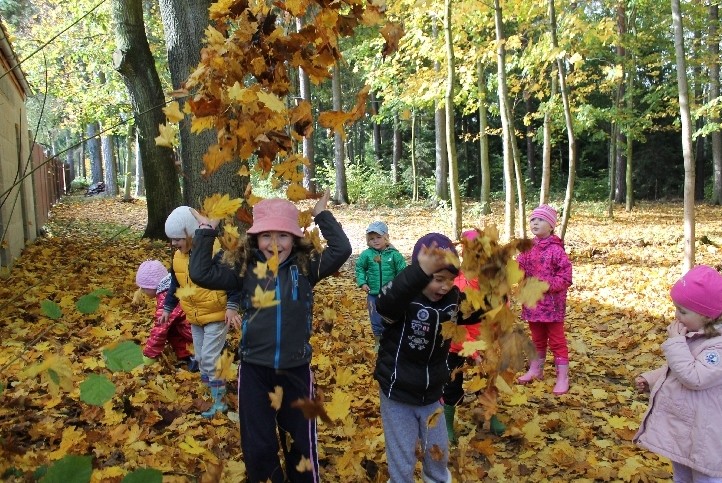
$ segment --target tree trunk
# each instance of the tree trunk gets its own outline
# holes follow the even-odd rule
[[[417,173],[416,168],[416,117],[416,110],[412,110],[411,127],[411,157],[412,179],[412,201],[418,201],[419,197],[419,190]]]
[[[317,190],[316,182],[315,157],[315,150],[314,141],[315,131],[312,130],[311,133],[303,138],[302,147],[302,154],[308,161],[308,165],[303,165],[303,170],[304,176],[303,185],[310,193],[315,194]],[[308,74],[301,68],[299,68],[299,91],[301,99],[308,102],[313,106],[311,91],[310,80]],[[296,21],[297,25],[297,30],[301,30],[304,24],[303,19],[299,17]],[[312,118],[314,111],[312,107]]]
[[[626,170],[625,174],[626,194],[625,198],[626,202],[625,208],[628,213],[632,210],[635,202],[634,198],[633,175],[633,168],[634,162],[633,153],[634,139],[631,132],[627,135],[626,156]],[[626,100],[626,109],[630,116],[634,111],[634,94],[633,96],[634,73],[636,70],[634,55],[628,55],[631,66],[626,73],[626,91],[628,94]]]
[[[489,161],[489,141],[487,132],[488,124],[488,111],[487,106],[488,96],[487,87],[486,70],[480,60],[477,65],[478,74],[479,110],[479,132],[480,154],[481,186],[480,195],[481,213],[487,215],[491,213],[490,194],[490,179],[491,175]]]
[[[622,39],[627,33],[626,10],[625,2],[618,2],[616,14],[617,20],[617,35],[619,39],[619,43],[616,47],[617,62],[622,66],[623,72],[619,79],[619,83],[617,87],[616,104],[617,112],[621,112],[625,98],[626,88],[624,81],[627,70],[625,67],[626,63],[626,50],[622,43]],[[626,200],[626,166],[625,151],[621,148],[626,147],[626,139],[623,130],[623,126],[618,123],[616,131],[616,154],[615,167],[616,165],[615,193],[614,202],[621,203]]]
[[[348,196],[347,183],[345,169],[345,156],[343,139],[340,133],[334,133],[334,158],[336,187],[333,198],[336,203],[341,204],[348,204]],[[342,111],[342,98],[340,76],[340,69],[337,62],[335,63],[333,69],[332,85],[333,103],[333,109],[337,111]]]
[[[551,116],[557,93],[557,85],[556,68],[552,65],[551,70],[550,95],[548,102],[544,112],[543,129],[543,139],[542,170],[540,184],[540,195],[539,204],[547,204],[549,200],[550,194],[551,166],[551,156],[552,148],[551,129],[552,121]]]
[[[446,125],[446,137],[449,166],[449,182],[451,194],[452,208],[452,234],[457,239],[461,238],[462,222],[462,211],[459,182],[458,164],[454,131],[455,124],[454,113],[455,62],[453,44],[451,15],[452,15],[452,0],[445,0],[445,7],[444,26],[447,62],[447,84],[445,97]]]
[[[557,56],[557,68],[559,76],[559,87],[563,102],[565,122],[567,131],[568,147],[568,178],[565,196],[564,207],[559,237],[563,240],[565,236],[566,229],[569,221],[573,196],[576,168],[576,142],[574,134],[570,103],[566,82],[564,62],[561,56]],[[550,18],[550,25],[553,47],[555,51],[558,51],[557,30],[554,0],[549,0]]]
[[[208,8],[212,2],[208,0],[160,0],[159,3],[168,54],[168,64],[174,89],[181,89],[188,76],[197,66],[200,60],[200,53],[205,30],[209,23]],[[203,203],[204,199],[216,193],[228,193],[232,198],[242,196],[245,188],[245,183],[237,173],[241,167],[238,160],[226,164],[209,176],[203,176],[204,169],[203,158],[210,146],[217,142],[217,134],[212,130],[206,130],[192,135],[190,117],[186,116],[180,123],[180,156],[183,173],[183,198],[185,204],[196,207]]]
[[[399,168],[402,157],[403,146],[402,141],[402,135],[400,127],[400,121],[399,116],[397,113],[394,117],[393,147],[393,151],[391,169],[391,180],[393,184],[397,184],[399,179]]]
[[[446,135],[445,110],[440,105],[440,103],[435,101],[434,106],[435,146],[435,195],[440,200],[449,200],[448,174],[448,157]],[[432,24],[432,35],[434,39],[438,37],[437,19],[435,16],[431,18]],[[441,71],[441,65],[437,60],[434,64],[434,69],[437,73]]]
[[[515,216],[514,211],[514,169],[511,143],[514,141],[510,138],[511,128],[511,123],[508,115],[510,111],[507,107],[509,102],[505,68],[505,36],[503,28],[502,12],[499,0],[494,0],[495,26],[497,45],[498,94],[500,106],[500,115],[502,127],[504,179],[505,191],[505,234],[507,239],[511,239],[514,235]]]
[[[673,23],[678,90],[682,135],[682,143],[684,162],[684,207],[683,211],[684,243],[683,272],[693,268],[695,261],[695,202],[694,198],[695,180],[695,168],[692,147],[692,128],[689,101],[689,89],[686,74],[686,63],[683,26],[679,0],[671,0],[672,17]]]
[[[525,127],[526,152],[527,160],[527,174],[532,186],[536,186],[536,171],[535,166],[536,162],[535,157],[534,134],[534,128],[530,121]],[[525,90],[524,93],[524,98],[526,114],[531,120],[534,110],[529,92]]]
[[[164,104],[163,91],[146,37],[143,19],[142,0],[113,0],[112,5],[117,49],[113,56],[114,67],[121,75],[128,90],[135,117],[138,135],[139,155],[138,164],[144,163],[143,172],[148,187],[147,194],[148,220],[144,236],[152,238],[165,239],[165,221],[170,212],[181,203],[180,186],[174,163],[173,151],[169,148],[157,146],[154,139],[157,135],[158,125],[165,122],[165,116],[161,109]]]
[[[711,99],[717,99],[720,95],[720,75],[718,26],[719,18],[719,8],[717,4],[711,4],[709,7],[709,32],[708,36],[709,40],[709,94]],[[713,182],[712,203],[718,205],[722,204],[722,134],[719,129],[715,129],[711,134],[711,141],[713,164]],[[715,113],[710,117],[709,121],[714,124],[720,125],[720,116]]]
[[[118,182],[117,184],[118,174],[117,165],[115,153],[113,147],[113,137],[104,134],[101,138],[101,143],[102,155],[104,166],[105,195],[113,197],[118,196]]]
[[[99,122],[95,121],[87,124],[87,138],[86,142],[87,150],[90,162],[91,174],[91,183],[95,184],[103,181],[103,173],[101,149],[100,140],[98,134],[100,130]]]
[[[611,220],[613,217],[614,197],[615,191],[615,183],[616,179],[615,172],[616,166],[617,134],[618,127],[616,122],[612,122],[610,128],[610,130],[608,164],[608,171],[609,187],[608,200],[607,215]]]
[[[382,142],[380,125],[376,118],[378,111],[379,102],[374,91],[371,91],[369,95],[372,118],[373,134],[373,140],[374,154],[375,158],[378,162],[382,162],[382,155],[381,150]]]

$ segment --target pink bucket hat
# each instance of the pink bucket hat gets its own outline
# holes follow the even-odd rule
[[[671,287],[670,296],[675,304],[709,318],[716,319],[722,314],[722,275],[713,268],[705,265],[699,265],[690,270]]]
[[[256,234],[269,231],[277,231],[286,232],[301,238],[303,234],[298,222],[299,215],[299,211],[295,205],[288,200],[276,198],[260,200],[253,208],[253,224],[247,231],[248,234]]]
[[[530,216],[530,220],[534,218],[538,218],[548,222],[553,230],[556,226],[557,220],[557,211],[552,207],[548,205],[543,204],[533,210]]]
[[[136,284],[143,289],[157,289],[160,282],[168,273],[168,271],[164,265],[158,260],[147,260],[142,262],[137,271],[136,276]]]

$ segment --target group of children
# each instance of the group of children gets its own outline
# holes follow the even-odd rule
[[[157,323],[150,335],[156,351],[147,346],[143,354],[150,358],[158,356],[157,343],[165,331],[180,360],[189,356],[179,345],[187,333],[175,320],[178,287],[193,287],[193,293],[179,298],[189,323],[202,380],[210,386],[215,403],[206,417],[224,410],[225,381],[215,380],[214,366],[230,325],[241,325],[238,401],[242,448],[249,482],[319,482],[316,422],[293,405],[296,400],[315,398],[310,341],[313,309],[313,287],[322,279],[336,272],[351,255],[351,246],[339,223],[327,209],[328,191],[313,208],[314,219],[328,245],[321,254],[304,237],[298,222],[298,210],[290,201],[277,199],[262,200],[254,208],[253,222],[238,251],[218,254],[214,248],[219,220],[209,219],[186,206],[173,211],[165,229],[176,250],[168,277],[156,262],[144,262],[138,272],[138,286],[159,297]],[[454,412],[464,393],[460,377],[450,381],[450,366],[461,367],[467,360],[441,334],[441,324],[449,320],[466,327],[470,341],[476,337],[484,313],[463,317],[460,310],[465,287],[475,284],[449,262],[448,252],[457,255],[453,241],[439,233],[430,233],[416,241],[409,266],[390,242],[387,224],[376,220],[366,230],[367,249],[362,252],[356,264],[356,284],[365,292],[377,356],[374,374],[378,387],[390,482],[412,482],[416,461],[421,458],[423,482],[452,482],[448,467],[449,442],[455,442]],[[650,406],[634,441],[673,460],[676,481],[722,481],[722,462],[715,444],[722,440],[722,430],[708,422],[722,416],[718,402],[722,393],[722,336],[719,320],[722,315],[722,276],[710,267],[695,267],[674,285],[670,296],[677,307],[676,322],[669,327],[670,338],[663,346],[668,363],[658,370],[641,375],[636,382],[639,391],[651,391]],[[552,352],[556,369],[555,396],[569,391],[569,357],[564,325],[567,291],[572,282],[572,267],[561,240],[554,233],[558,213],[550,206],[542,204],[530,215],[530,228],[534,238],[531,250],[519,254],[518,261],[525,274],[545,281],[550,287],[536,307],[522,307],[522,318],[527,321],[538,358],[530,361],[529,370],[517,380],[522,385],[542,378],[547,349]],[[257,288],[275,293],[275,304],[258,304]],[[500,436],[506,429],[496,416],[490,423],[490,430]],[[273,272],[265,263],[277,256],[278,270]],[[435,424],[428,424],[440,412],[446,415]],[[269,394],[276,394],[277,401],[269,405]],[[464,237],[477,237],[477,231],[468,231]],[[279,461],[279,449],[284,454],[285,466]]]

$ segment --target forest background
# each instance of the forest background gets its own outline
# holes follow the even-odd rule
[[[582,302],[573,327],[601,348],[617,342],[617,350],[589,349],[586,341],[574,341],[573,350],[594,362],[581,378],[603,375],[606,381],[579,386],[578,410],[558,410],[537,386],[539,401],[517,392],[509,401],[510,439],[498,442],[468,432],[471,450],[460,449],[455,465],[457,476],[503,479],[515,476],[639,480],[669,476],[665,463],[628,445],[642,408],[626,386],[631,373],[654,365],[666,311],[666,287],[694,261],[717,265],[718,205],[722,196],[722,147],[719,130],[718,12],[716,3],[668,4],[653,2],[435,2],[291,2],[272,4],[236,1],[206,2],[115,0],[62,3],[2,0],[0,8],[23,68],[35,90],[28,103],[36,140],[47,145],[51,155],[64,159],[76,187],[105,181],[111,204],[123,185],[127,207],[74,208],[72,221],[116,213],[143,220],[145,238],[164,238],[163,223],[170,210],[182,203],[199,207],[207,197],[220,193],[244,199],[235,221],[245,223],[255,196],[284,196],[299,201],[330,185],[336,202],[358,222],[373,208],[381,217],[407,206],[396,226],[440,230],[457,237],[461,229],[494,220],[508,238],[525,235],[526,207],[549,201],[562,211],[561,236],[572,218],[568,245],[576,259],[596,261],[576,282],[580,290],[595,286],[590,298],[603,304]],[[112,425],[118,445],[95,478],[117,478],[142,466],[167,469],[152,455],[169,450],[185,464],[179,479],[236,470],[231,425],[213,436],[198,427],[177,446],[178,435],[189,428],[177,416],[199,402],[176,392],[193,390],[160,377],[152,381],[130,375],[131,384],[147,384],[160,397],[144,407],[142,420],[161,430],[182,425],[177,434],[162,433],[150,444],[134,408],[145,401],[125,399],[100,411],[54,393],[41,400],[13,376],[9,384],[20,391],[4,394],[15,417],[5,419],[10,436],[3,436],[3,450],[17,449],[21,457],[3,471],[14,477],[88,451]],[[79,382],[73,375],[98,368],[98,347],[112,345],[100,332],[120,338],[143,339],[129,324],[136,316],[109,314],[99,301],[111,295],[102,276],[116,269],[100,263],[74,290],[94,288],[83,296],[49,282],[37,294],[25,295],[38,286],[37,272],[22,290],[8,283],[8,300],[26,299],[13,319],[12,353],[6,364],[29,364],[54,351],[93,353],[68,364],[46,359],[39,373],[56,375],[40,381],[40,388]],[[332,436],[346,456],[326,460],[340,478],[384,475],[379,438],[347,424],[349,399],[336,387],[331,404],[344,427]],[[42,324],[68,316],[76,297],[83,324],[109,320],[111,326],[70,341],[48,335],[64,327],[22,327],[27,316]],[[66,247],[68,233],[56,228],[61,253],[105,252],[97,245]],[[62,258],[42,239],[34,253],[41,267]],[[327,372],[329,386],[355,383],[351,373]],[[635,290],[623,308],[617,299],[619,279]],[[149,395],[116,375],[113,382],[145,399]],[[146,194],[145,217],[128,214]],[[685,205],[645,205],[644,200],[680,200]],[[127,283],[138,260],[122,259]],[[640,358],[618,367],[621,350]],[[602,319],[591,327],[604,334],[600,343],[588,326],[590,316]],[[354,301],[341,297],[339,312],[354,310]],[[334,364],[322,355],[316,363],[321,373]],[[139,244],[133,259],[159,246]],[[179,401],[179,407],[166,413],[158,405]],[[644,307],[662,307],[637,314],[640,293]],[[38,417],[45,433],[29,430]],[[575,442],[594,443],[590,450],[580,451]],[[112,295],[111,310],[127,301]],[[12,278],[28,275],[21,263]],[[695,199],[713,204],[694,209]],[[71,468],[91,463],[72,459]],[[611,273],[602,277],[597,261]],[[551,442],[541,459],[537,450]],[[89,430],[80,420],[99,424]],[[98,344],[82,341],[98,335]]]

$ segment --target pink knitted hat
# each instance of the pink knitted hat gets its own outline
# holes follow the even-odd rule
[[[552,229],[554,229],[556,225],[557,221],[557,211],[552,207],[548,205],[543,204],[533,210],[530,216],[530,220],[534,218],[539,218],[549,223]]]
[[[716,319],[722,314],[722,275],[713,268],[705,265],[700,265],[691,269],[674,284],[670,291],[670,296],[675,304],[709,318]]]
[[[257,203],[253,208],[253,224],[247,231],[248,234],[256,234],[269,231],[277,231],[286,232],[298,237],[303,236],[298,220],[299,216],[299,212],[296,206],[291,202],[287,200],[278,198],[272,199],[265,199]]]
[[[157,260],[148,260],[141,263],[136,274],[136,284],[143,289],[157,289],[159,283],[168,273],[168,271],[162,263]]]

